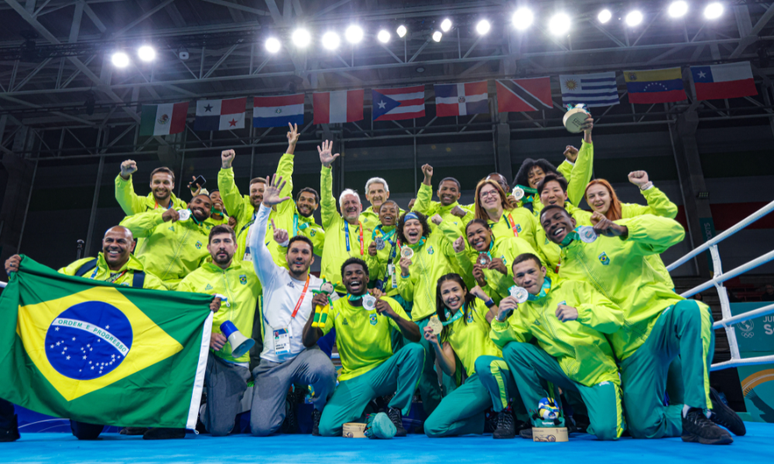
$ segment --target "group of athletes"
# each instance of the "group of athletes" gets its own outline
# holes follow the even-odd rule
[[[135,161],[125,160],[115,181],[116,199],[127,216],[104,234],[101,253],[58,270],[62,273],[134,287],[211,294],[214,315],[201,422],[214,437],[231,433],[252,379],[251,434],[264,437],[285,430],[295,419],[296,390],[311,398],[313,435],[341,436],[343,424],[368,419],[370,427],[386,435],[406,436],[403,420],[418,397],[426,416],[422,429],[430,438],[492,432],[494,438],[531,437],[531,426],[547,424],[537,405],[546,397],[562,411],[553,423],[602,439],[682,437],[683,441],[726,445],[745,432],[745,425],[708,384],[714,347],[711,310],[703,303],[678,296],[659,254],[683,240],[684,228],[674,220],[678,208],[640,170],[629,173],[629,181],[641,190],[646,205],[621,203],[607,180],[593,179],[592,117],[586,119],[580,150],[568,145],[558,168],[545,159],[525,159],[512,185],[501,174],[493,173],[476,184],[474,205],[460,205],[461,184],[450,176],[439,181],[433,202],[433,167],[422,165],[423,182],[407,212],[391,199],[387,181],[375,176],[366,183],[365,195],[371,206],[364,210],[358,192],[348,189],[333,197],[331,168],[337,157],[329,140],[317,147],[321,164],[320,190],[302,187],[292,199],[294,154],[299,134],[295,125],[287,132],[288,146],[273,177],[250,179],[249,194],[242,195],[235,183],[233,150],[222,151],[217,191],[206,192],[193,183],[190,203],[176,197],[174,171],[163,167],[151,172],[150,195],[136,196],[131,177],[138,170]],[[230,320],[242,334],[259,342],[255,353],[236,357],[220,326]],[[19,438],[12,405],[0,399],[0,441]],[[146,439],[183,438],[186,430],[127,427],[121,433],[143,434]],[[96,439],[102,425],[70,422],[79,439]],[[334,342],[342,364],[337,374],[329,353]],[[17,271],[22,258],[17,255],[5,262],[8,273]],[[320,278],[309,271],[316,259],[321,259]],[[592,211],[578,208],[584,197]],[[313,216],[320,208],[321,225]]]

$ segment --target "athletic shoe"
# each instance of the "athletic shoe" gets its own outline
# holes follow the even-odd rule
[[[146,427],[125,427],[120,430],[120,434],[125,435],[131,436],[144,435],[149,429]]]
[[[18,429],[17,415],[14,415],[13,423],[11,427],[6,429],[4,428],[0,428],[0,442],[12,442],[18,440],[20,436]]]
[[[719,394],[714,388],[710,388],[710,396],[712,404],[712,412],[711,410],[710,420],[716,424],[720,425],[731,431],[735,436],[744,436],[746,433],[746,428],[744,423],[740,416],[736,413],[727,405],[723,401]]]
[[[729,444],[733,442],[731,435],[725,430],[717,426],[705,416],[703,410],[696,408],[691,408],[682,419],[682,440],[686,442],[697,442],[701,444]]]
[[[519,436],[524,439],[533,440],[533,435],[531,426],[526,428],[524,428],[519,431]]]
[[[297,404],[295,401],[295,397],[293,394],[289,394],[286,400],[286,415],[281,427],[281,432],[284,434],[296,434],[300,433],[300,427],[297,415]]]
[[[182,428],[151,428],[143,435],[143,439],[148,440],[184,439],[187,431]]]
[[[403,425],[402,420],[402,414],[400,409],[391,407],[388,410],[387,414],[389,418],[394,425],[397,431],[395,436],[402,437],[407,436],[407,432]]]
[[[312,416],[312,435],[315,436],[320,436],[319,429],[319,425],[322,413],[322,411],[315,409],[313,409]]]
[[[513,439],[515,436],[515,426],[512,411],[506,409],[499,412],[497,418],[497,423],[496,428],[493,434],[493,439]]]
[[[490,433],[494,433],[497,426],[497,420],[498,414],[494,412],[491,406],[485,413],[484,432],[485,434]]]
[[[377,413],[367,415],[366,427],[364,430],[364,435],[369,438],[390,439],[396,436],[397,432],[397,428],[390,417],[384,413]]]

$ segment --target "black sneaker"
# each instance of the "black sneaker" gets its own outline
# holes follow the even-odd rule
[[[744,436],[746,433],[746,428],[742,419],[727,405],[723,401],[719,394],[714,388],[710,388],[710,396],[712,404],[712,409],[710,417],[710,420],[716,424],[720,425],[731,431],[735,436]]]
[[[682,419],[682,440],[686,442],[697,442],[701,444],[729,444],[733,442],[731,435],[725,430],[719,427],[707,418],[702,410],[697,408],[691,408]]]
[[[512,411],[508,410],[503,410],[498,413],[496,427],[493,433],[493,439],[513,439],[515,436],[515,426]]]
[[[498,414],[494,412],[491,406],[485,413],[484,432],[485,434],[490,433],[494,433],[497,426],[497,420]]]
[[[297,405],[294,400],[294,396],[290,395],[286,401],[286,415],[281,427],[281,432],[284,434],[296,434],[300,433],[300,426],[298,421],[297,412]]]
[[[0,427],[0,442],[12,442],[17,440],[21,437],[18,431],[18,424],[17,417],[15,414],[13,423],[11,427],[6,429]]]
[[[143,439],[148,440],[184,439],[187,431],[183,428],[149,428],[143,435]]]
[[[524,428],[519,431],[519,436],[524,439],[533,440],[533,436],[532,427],[526,427],[528,428]]]
[[[402,414],[400,410],[401,409],[389,407],[387,412],[388,416],[392,422],[395,426],[397,431],[395,437],[403,437],[407,436],[407,432],[403,425],[402,420]]]
[[[149,429],[146,427],[125,427],[120,430],[120,434],[130,436],[144,435]]]
[[[313,409],[312,416],[312,435],[315,436],[320,436],[319,431],[319,425],[322,413],[323,412],[316,409]]]

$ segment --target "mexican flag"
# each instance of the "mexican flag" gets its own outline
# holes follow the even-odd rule
[[[0,297],[0,390],[0,398],[40,413],[88,423],[119,426],[195,428],[209,349],[212,314],[209,309],[210,295],[140,289],[60,274],[24,256],[19,271],[11,275],[7,286]]]
[[[183,132],[185,128],[185,124],[189,103],[187,102],[171,103],[156,105],[142,105],[141,115],[140,136],[154,136],[174,134]]]

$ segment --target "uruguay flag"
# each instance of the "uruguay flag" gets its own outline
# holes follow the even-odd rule
[[[425,116],[424,92],[424,85],[408,87],[385,89],[372,89],[373,121],[401,120],[419,118]]]
[[[289,123],[293,124],[302,125],[304,121],[304,94],[295,94],[293,95],[262,97],[254,97],[253,122],[253,127],[287,127]]]
[[[239,129],[244,128],[244,123],[246,103],[246,97],[242,98],[217,100],[207,100],[197,101],[196,116],[194,123],[194,130],[201,131],[217,131]]]
[[[489,112],[488,98],[487,81],[482,81],[478,82],[435,85],[436,105],[436,113],[438,117],[447,116],[462,116]]]

